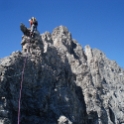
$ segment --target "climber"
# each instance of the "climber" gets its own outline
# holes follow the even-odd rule
[[[37,30],[38,22],[35,17],[31,17],[33,18],[29,19],[30,25],[30,36],[34,37],[35,30],[36,32]]]

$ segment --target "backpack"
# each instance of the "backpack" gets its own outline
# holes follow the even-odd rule
[[[31,19],[33,20],[33,24],[36,26],[38,26],[38,20],[37,22],[36,18]]]
[[[38,21],[34,21],[34,23],[33,21],[34,25],[38,26]]]

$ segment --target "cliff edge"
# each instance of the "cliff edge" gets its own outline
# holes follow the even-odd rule
[[[60,26],[55,28],[52,33],[46,32],[42,34],[37,34],[35,38],[31,39],[29,37],[25,36],[22,37],[22,51],[14,52],[11,55],[0,60],[0,114],[1,124],[17,124],[18,105],[21,77],[25,59],[27,60],[25,67],[23,84],[21,100],[20,123],[23,124],[89,124],[124,124],[124,70],[119,67],[115,61],[112,61],[107,58],[104,53],[97,49],[93,49],[86,45],[84,49],[79,45],[77,41],[73,39],[71,34],[66,27]]]

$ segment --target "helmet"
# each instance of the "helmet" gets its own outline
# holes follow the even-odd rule
[[[33,19],[35,19],[35,17],[30,18]]]
[[[32,19],[31,19],[28,20],[31,26],[33,23]]]
[[[27,20],[30,22],[32,19]]]
[[[36,18],[34,17],[30,18],[33,20],[34,23],[36,20]]]
[[[28,20],[30,21],[28,22],[33,21],[33,22],[37,20],[36,19],[35,17],[31,17],[32,18]]]

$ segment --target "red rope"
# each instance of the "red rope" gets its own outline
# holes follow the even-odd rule
[[[24,78],[24,74],[26,62],[28,57],[28,53],[27,55],[24,61],[24,64],[22,72],[22,77],[21,75],[22,78],[21,83],[19,96],[18,109],[18,124],[20,123],[20,106],[21,98],[22,90],[22,86]],[[29,44],[30,46],[30,37],[29,39]],[[29,52],[29,47],[28,48],[28,52]]]
[[[22,78],[21,83],[19,96],[18,109],[18,124],[19,124],[20,120],[20,104],[21,98],[22,86],[23,81],[24,77],[24,73],[26,62],[28,56],[26,56],[24,63],[22,74]]]

